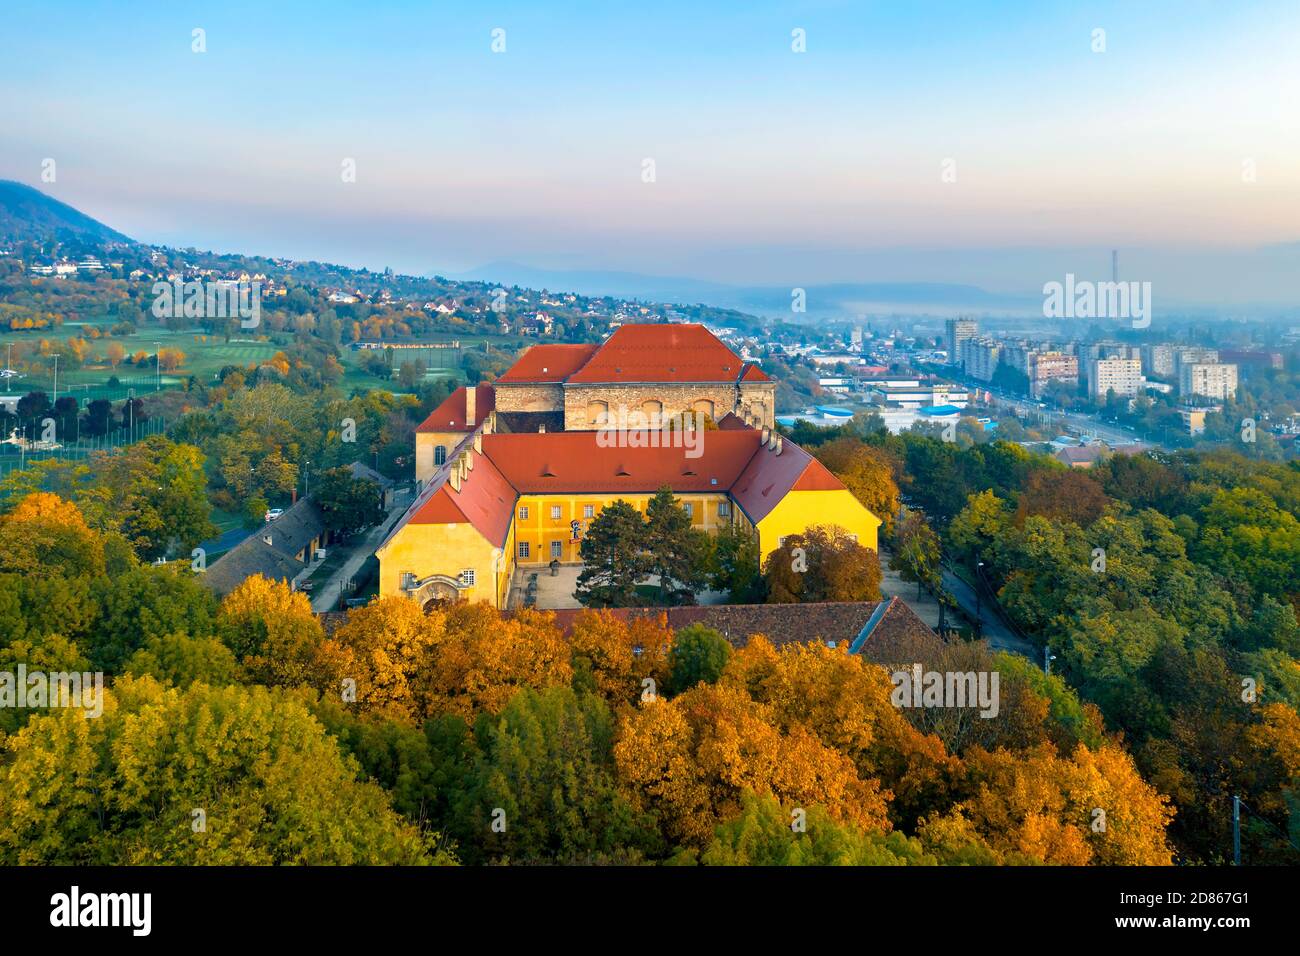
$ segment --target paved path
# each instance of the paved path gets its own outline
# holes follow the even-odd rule
[[[340,599],[344,585],[357,575],[365,561],[373,554],[395,522],[400,518],[409,503],[409,494],[395,495],[395,502],[381,523],[373,527],[362,536],[342,545],[352,550],[344,562],[325,579],[315,581],[311,597],[312,610],[318,614],[333,610]],[[302,578],[309,576],[311,572],[306,572]]]
[[[964,580],[945,567],[942,572],[943,587],[954,599],[972,621],[976,620],[978,611],[982,635],[993,649],[1009,651],[1036,660],[1040,652],[1032,643],[1014,634],[999,617],[989,601],[978,601],[974,589]]]

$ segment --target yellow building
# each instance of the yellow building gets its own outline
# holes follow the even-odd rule
[[[686,457],[683,448],[602,447],[600,432],[497,434],[480,429],[438,470],[379,549],[381,595],[406,593],[420,600],[465,598],[504,606],[514,568],[578,562],[582,535],[605,506],[620,499],[643,511],[659,487],[669,486],[690,514],[695,527],[710,533],[733,523],[755,530],[763,559],[787,537],[818,524],[838,524],[874,551],[880,520],[861,505],[825,467],[799,447],[763,430],[744,427],[703,432],[696,457]]]
[[[735,370],[735,402],[716,427],[685,434],[659,429],[601,430],[586,410],[596,393],[613,402],[630,387],[627,382],[612,382],[603,393],[590,381],[580,382],[580,414],[545,389],[564,389],[564,383],[533,383],[532,408],[522,409],[523,393],[511,396],[512,410],[502,409],[502,385],[459,389],[417,429],[417,475],[423,489],[378,550],[381,595],[405,594],[423,602],[436,599],[482,600],[504,608],[515,568],[579,563],[582,535],[606,505],[622,499],[643,512],[659,488],[670,487],[698,529],[712,533],[734,523],[756,532],[761,559],[779,547],[785,537],[819,524],[839,525],[866,547],[876,550],[879,522],[817,459],[763,427],[750,427],[772,411],[771,382],[709,336],[725,355],[708,346],[706,364],[688,368],[689,354],[660,353],[634,367],[636,379],[653,379],[681,369],[686,382],[636,386],[629,394],[668,397],[673,410],[692,408],[691,394],[679,395],[670,386],[692,386],[691,374],[704,379],[696,385],[716,412],[719,395],[715,367]],[[593,368],[593,346],[563,346],[539,359],[535,346],[501,379],[524,389],[523,377],[574,375]],[[633,362],[627,350],[607,361]],[[635,342],[644,344],[647,326],[640,326]],[[678,334],[680,340],[699,341],[697,333]],[[742,378],[762,390],[742,390]]]

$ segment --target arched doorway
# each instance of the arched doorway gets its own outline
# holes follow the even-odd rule
[[[444,575],[433,575],[418,581],[412,582],[405,590],[406,594],[421,605],[426,610],[432,605],[440,603],[453,603],[460,600],[460,582],[455,578]]]

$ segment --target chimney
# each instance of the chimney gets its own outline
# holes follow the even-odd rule
[[[465,426],[471,428],[474,426],[476,419],[476,400],[477,386],[473,385],[466,386],[465,401],[466,412],[465,415]]]
[[[761,430],[761,443],[766,445],[769,441],[770,437],[770,431],[765,425]]]
[[[463,456],[464,465],[466,472],[470,471],[474,468],[473,461],[473,457],[467,449]]]
[[[783,436],[777,436],[775,440],[775,453],[778,457],[782,453],[783,447]]]
[[[449,476],[449,481],[454,492],[459,492],[460,488],[460,474],[458,468],[453,467],[450,471]]]
[[[769,450],[775,450],[780,439],[779,435],[773,431],[768,433],[768,446]],[[763,430],[767,432],[767,429]]]
[[[483,431],[481,430],[475,432],[473,439],[473,447],[475,451],[481,454],[482,452],[482,437]]]

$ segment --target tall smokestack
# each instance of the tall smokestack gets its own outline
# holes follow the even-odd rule
[[[1118,250],[1112,250],[1112,282],[1118,283],[1119,279],[1118,262]]]
[[[476,400],[477,386],[473,385],[466,386],[465,404],[466,408],[465,423],[466,427],[471,428],[475,425],[476,419]]]

